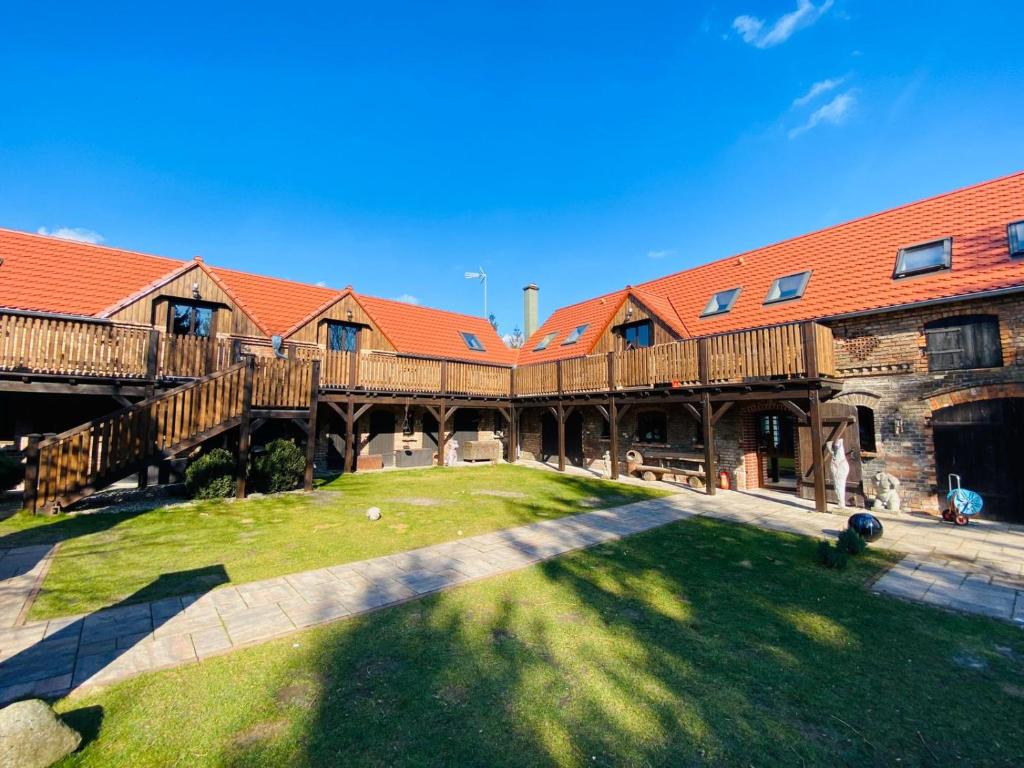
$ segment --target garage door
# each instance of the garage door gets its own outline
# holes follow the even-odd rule
[[[1024,523],[1024,449],[1021,442],[1024,437],[1024,399],[1016,398],[974,402],[942,409],[933,413],[933,426],[940,504],[944,507],[949,473],[961,475],[963,486],[981,494],[985,500],[984,517]]]

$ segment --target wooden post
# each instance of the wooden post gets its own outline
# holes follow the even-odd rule
[[[556,373],[557,393],[560,398],[563,391],[563,381],[562,360],[556,360]]]
[[[446,436],[447,408],[445,401],[441,399],[438,412],[438,466],[443,467],[445,463],[445,450],[447,441]],[[444,368],[442,368],[442,380],[444,377]]]
[[[507,459],[509,463],[514,463],[518,460],[519,444],[519,437],[518,433],[519,427],[519,417],[515,406],[510,405],[509,436],[509,442],[508,455]]]
[[[447,393],[448,363],[447,359],[440,362],[440,369],[439,392],[442,396]]]
[[[240,419],[239,442],[236,466],[236,496],[241,499],[246,497],[246,487],[249,453],[251,438],[251,415],[253,396],[253,384],[255,365],[255,360],[254,356],[249,356],[245,363],[243,382],[243,398],[242,411]]]
[[[42,436],[38,433],[31,433],[26,436],[24,484],[23,501],[24,507],[34,514],[37,512],[38,498],[39,452],[39,446]]]
[[[155,329],[150,329],[147,348],[147,378],[153,380],[158,376],[158,369],[160,332]]]
[[[808,321],[801,324],[801,329],[803,344],[805,376],[810,379],[819,378],[820,374],[818,362],[817,343],[817,337],[815,331],[815,325],[813,321]]]
[[[359,363],[359,357],[360,353],[357,342],[357,349],[349,353],[350,357],[349,360],[348,385],[350,389],[354,389],[357,385],[358,381]]]
[[[345,419],[346,424],[345,447],[345,452],[342,472],[354,472],[356,468],[356,460],[354,454],[354,438],[355,426],[354,403],[350,395],[347,405]]]
[[[706,337],[698,339],[698,379],[701,385],[705,385],[709,384],[710,374],[710,340]]]
[[[815,511],[821,513],[827,512],[826,481],[824,464],[823,460],[822,419],[820,407],[820,398],[817,390],[810,390],[809,395],[810,406],[808,415],[810,423],[811,439],[812,465],[814,481],[815,505]]]
[[[613,392],[616,388],[616,360],[614,351],[607,352],[607,366],[608,388],[608,392]]]
[[[618,422],[618,410],[616,398],[612,396],[609,401],[608,413],[609,421],[609,434],[610,442],[609,446],[610,476],[613,480],[618,479],[619,475],[619,461],[618,457],[619,449]]]
[[[242,358],[242,343],[240,339],[233,339],[231,346],[231,363],[233,364],[239,362]]]
[[[564,472],[566,467],[565,456],[565,427],[564,406],[560,399],[557,405],[557,422],[558,444],[559,457],[558,466],[559,471]],[[559,389],[561,389],[561,376],[559,376]],[[562,373],[559,366],[559,374]]]
[[[705,391],[702,394],[702,432],[704,445],[705,485],[705,491],[707,495],[716,495],[716,474],[717,476],[716,458],[714,446],[713,411],[709,392]]]
[[[315,448],[316,447],[318,406],[320,371],[320,360],[313,360],[311,366],[310,410],[307,428],[306,463],[304,475],[304,490],[309,491],[313,490],[313,479]]]

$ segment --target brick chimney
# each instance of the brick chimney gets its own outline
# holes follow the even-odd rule
[[[523,335],[524,339],[529,339],[538,326],[538,299],[539,289],[536,284],[531,283],[523,288],[524,294],[524,316]]]

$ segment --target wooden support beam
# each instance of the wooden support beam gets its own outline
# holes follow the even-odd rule
[[[732,408],[736,401],[726,401],[717,409],[715,411],[712,417],[712,424],[716,425],[723,416]]]
[[[795,403],[791,400],[781,400],[780,403],[783,407],[794,415],[798,423],[804,425],[808,424],[808,414]]]
[[[344,411],[339,404],[333,401],[326,400],[328,401],[324,401],[338,416],[344,420],[346,416]]]
[[[560,400],[558,403],[556,416],[557,422],[558,448],[559,455],[558,460],[558,467],[559,471],[564,472],[566,467],[565,454],[565,413],[563,404]]]
[[[161,335],[159,331],[155,329],[151,329],[148,334],[147,347],[147,358],[146,377],[152,381],[158,376],[158,358],[160,337]]]
[[[373,407],[373,403],[365,403],[356,410],[353,418],[357,421],[364,415]]]
[[[600,404],[595,404],[595,407],[607,423],[610,423],[610,414],[608,409],[604,406]]]
[[[133,405],[132,401],[120,394],[115,394],[111,397],[123,408],[129,408]]]
[[[809,394],[810,405],[809,416],[811,436],[812,467],[814,477],[815,511],[822,513],[827,512],[826,484],[823,449],[822,430],[823,426],[820,405],[819,394],[817,390],[811,390]]]
[[[618,409],[618,417],[620,420],[632,409],[632,404],[626,403],[628,404],[619,404]]]
[[[245,362],[243,382],[243,400],[242,411],[239,424],[239,442],[236,466],[236,497],[241,499],[246,497],[246,488],[248,461],[251,438],[251,427],[253,392],[253,386],[255,367],[255,358],[250,355]]]
[[[314,460],[317,434],[318,400],[321,362],[313,359],[311,371],[310,409],[307,423],[305,427],[306,431],[306,463],[303,484],[304,490],[309,491],[313,489]]]
[[[308,435],[308,420],[296,417],[291,419],[292,422],[303,434]]]
[[[51,394],[115,396],[120,395],[143,398],[147,395],[147,385],[94,384],[31,380],[27,381],[16,381],[8,379],[0,379],[0,391]]]
[[[42,435],[37,433],[26,434],[25,463],[23,506],[34,514],[37,513],[39,465],[39,444],[42,439]]]
[[[252,420],[250,426],[250,434],[253,434],[259,430],[263,426],[267,423],[267,419],[263,418],[256,418]]]
[[[438,410],[438,466],[443,467],[445,463],[445,452],[447,441],[447,425],[448,415],[444,401],[442,400]]]
[[[619,459],[618,408],[616,398],[610,398],[608,409],[605,414],[608,421],[609,429],[609,467],[611,479],[616,480],[619,476]]]
[[[849,425],[853,423],[852,419],[844,419],[833,425],[829,434],[823,442],[822,449],[822,456],[824,461],[828,461],[828,444],[842,436]],[[813,474],[813,463],[804,474],[805,479],[809,477]],[[823,421],[823,425],[829,422]]]
[[[698,424],[702,424],[702,416],[700,411],[691,403],[686,402],[682,404],[684,411],[692,417]]]
[[[704,445],[705,461],[705,491],[707,495],[715,495],[717,477],[716,456],[714,444],[714,426],[712,406],[709,393],[705,391],[702,396],[702,433]]]

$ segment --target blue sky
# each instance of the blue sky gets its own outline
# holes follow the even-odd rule
[[[7,4],[1,11],[0,226],[31,231],[94,233],[109,245],[186,258],[199,253],[212,263],[373,293],[468,312],[481,312],[481,288],[461,275],[482,265],[489,274],[491,307],[506,332],[521,319],[521,286],[533,280],[541,286],[541,315],[563,304],[914,199],[1024,168],[1024,71],[1019,42],[1024,3],[899,3],[852,0],[665,2],[258,4]]]

